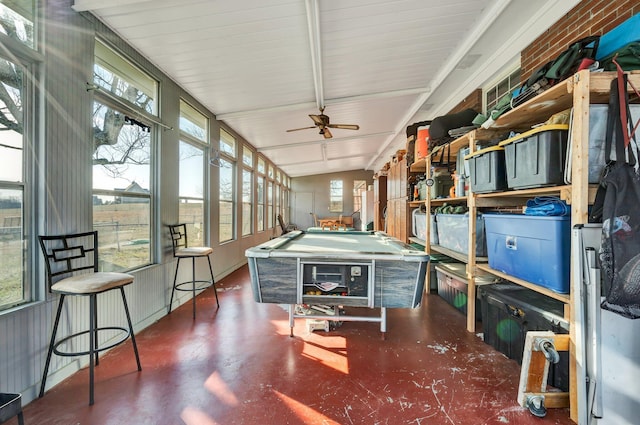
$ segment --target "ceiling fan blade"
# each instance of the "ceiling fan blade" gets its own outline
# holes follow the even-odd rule
[[[333,128],[344,129],[355,130],[359,130],[359,125],[341,124],[329,124],[328,127]]]
[[[310,126],[308,127],[298,128],[286,130],[286,132],[299,131],[297,130],[313,129],[317,127],[315,126]]]
[[[325,123],[321,115],[314,115],[310,114],[309,117],[313,120],[316,125],[324,125]]]
[[[326,128],[322,129],[322,134],[323,134],[325,139],[333,138],[332,137],[332,135],[329,129],[325,127]]]

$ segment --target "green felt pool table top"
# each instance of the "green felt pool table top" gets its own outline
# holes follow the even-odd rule
[[[399,240],[380,232],[354,231],[324,231],[314,232],[294,231],[272,240],[247,250],[245,254],[249,257],[272,257],[327,258],[360,259],[379,259],[394,260],[401,259],[405,261],[428,261],[428,256],[425,252],[417,250]]]

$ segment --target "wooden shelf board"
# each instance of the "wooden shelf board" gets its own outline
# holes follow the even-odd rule
[[[409,241],[416,244],[420,245],[425,246],[426,242],[425,240],[420,239],[416,237],[409,237]]]
[[[426,172],[426,160],[427,159],[423,158],[411,164],[410,168],[410,172]]]
[[[455,259],[464,263],[468,263],[468,256],[444,247],[439,245],[431,244],[430,246],[431,250],[435,251],[441,254],[443,254]],[[476,257],[476,261],[483,262],[489,261],[486,257]]]
[[[518,190],[510,190],[501,192],[478,194],[473,194],[476,198],[478,206],[491,206],[491,199],[508,199],[513,198],[513,201],[520,205],[523,199],[539,196],[556,196],[570,204],[571,203],[572,187],[571,185],[561,185],[559,186],[554,186],[538,188]],[[588,201],[591,205],[594,202],[597,189],[597,185],[590,185],[588,193]],[[501,201],[500,204],[504,205],[504,201]]]
[[[408,202],[411,207],[419,207],[423,205],[425,205],[425,200],[418,200],[414,201],[410,201]]]
[[[481,270],[488,272],[504,279],[515,283],[522,286],[560,301],[566,303],[570,303],[570,298],[569,294],[560,294],[543,287],[515,277],[509,275],[493,269],[487,264],[477,264],[476,267]]]
[[[453,203],[457,204],[462,203],[466,203],[467,201],[467,197],[455,197],[453,198],[443,198],[431,199],[430,202],[431,206],[437,205],[437,206],[441,205],[445,203]]]

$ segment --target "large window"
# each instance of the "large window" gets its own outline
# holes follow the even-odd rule
[[[354,185],[353,190],[353,196],[354,212],[358,212],[362,210],[362,192],[366,191],[367,187],[366,186],[366,181],[362,180],[354,180],[353,185]]]
[[[264,176],[258,175],[257,180],[257,206],[256,210],[257,216],[257,229],[259,233],[265,230],[265,180]]]
[[[329,212],[343,212],[343,180],[330,180],[329,201]]]
[[[272,181],[268,181],[267,186],[267,227],[270,229],[274,227],[274,197],[273,199],[274,193],[274,186]]]
[[[501,78],[484,90],[485,105],[485,111],[490,111],[504,95],[511,92],[520,85],[520,79],[521,71],[519,67]]]
[[[258,175],[257,180],[257,207],[256,211],[257,217],[257,231],[260,232],[265,231],[267,227],[266,222],[266,192],[267,188],[265,174],[266,176],[266,163],[264,158],[258,155],[257,164],[257,170]]]
[[[186,102],[180,101],[180,131],[179,158],[179,222],[187,224],[187,231],[189,235],[189,244],[195,246],[206,246],[205,236],[208,235],[205,217],[205,193],[208,193],[205,171],[205,152],[207,152],[209,136],[208,131],[208,118]]]
[[[254,202],[253,183],[253,163],[254,153],[249,147],[245,145],[242,150],[243,151],[242,158],[243,165],[242,178],[242,236],[253,234],[253,206]]]
[[[235,179],[236,169],[236,142],[233,136],[223,129],[220,129],[220,135],[219,148],[221,153],[219,173],[219,242],[226,242],[235,239],[235,223],[236,212],[235,203],[236,183]]]
[[[248,169],[243,169],[242,176],[242,236],[246,236],[253,233],[253,172]]]
[[[0,3],[0,43],[3,47],[0,51],[0,304],[1,311],[33,300],[35,292],[29,283],[27,261],[32,250],[29,237],[29,222],[26,218],[31,216],[30,202],[32,186],[26,176],[29,174],[28,164],[33,163],[30,156],[34,150],[27,148],[34,137],[35,121],[32,111],[35,109],[34,82],[30,77],[38,73],[38,61],[17,58],[33,58],[36,46],[34,10],[34,3],[30,1],[14,1]]]
[[[104,271],[121,271],[134,269],[151,263],[152,230],[152,154],[156,130],[154,125],[144,116],[155,111],[156,85],[150,83],[150,77],[99,42],[96,42],[96,59],[94,69],[94,84],[108,89],[106,93],[101,90],[96,90],[93,112],[94,144],[93,167],[93,219],[94,229],[100,232],[100,269]]]

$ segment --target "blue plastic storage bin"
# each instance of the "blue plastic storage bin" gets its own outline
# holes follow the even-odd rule
[[[494,269],[549,289],[558,293],[569,293],[570,253],[570,217],[485,214],[484,216],[487,244],[489,266]]]

